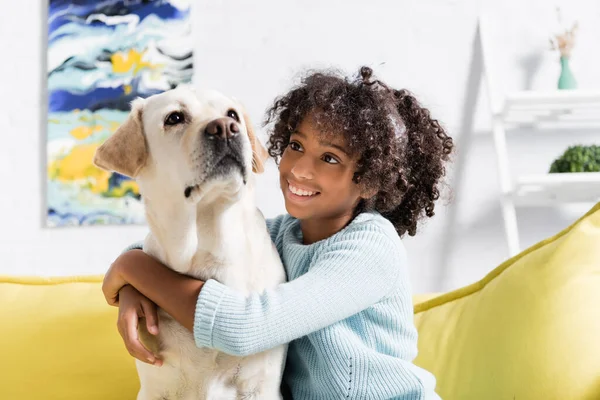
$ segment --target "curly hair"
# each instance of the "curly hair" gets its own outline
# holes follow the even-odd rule
[[[264,125],[273,124],[267,145],[269,153],[278,165],[292,133],[309,113],[321,134],[343,134],[349,153],[357,159],[357,167],[352,180],[372,193],[376,193],[373,197],[361,200],[354,211],[354,216],[368,210],[376,210],[392,222],[401,238],[407,231],[410,236],[416,235],[418,223],[422,218],[434,216],[434,204],[440,195],[438,186],[445,173],[445,165],[454,146],[452,141],[438,121],[431,118],[429,110],[422,107],[409,91],[390,88],[380,80],[372,80],[372,69],[364,66],[360,68],[358,77],[352,80],[334,71],[316,71],[305,76],[299,85],[293,88],[286,94],[277,98],[268,109]]]

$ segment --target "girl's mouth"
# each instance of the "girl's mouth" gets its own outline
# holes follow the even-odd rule
[[[321,193],[317,191],[311,191],[297,187],[288,181],[288,186],[286,192],[286,196],[290,199],[296,202],[302,202],[307,201],[316,197]]]

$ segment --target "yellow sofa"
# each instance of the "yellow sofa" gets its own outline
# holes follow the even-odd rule
[[[574,224],[558,234],[539,243],[499,266],[480,281],[461,289],[437,296],[415,296],[415,319],[419,334],[419,354],[415,362],[434,373],[438,380],[437,391],[444,400],[501,400],[600,399],[600,203]],[[106,305],[101,293],[101,276],[46,279],[38,278],[0,277],[0,319],[2,326],[0,337],[0,400],[80,400],[135,399],[138,385],[134,362],[125,349],[116,328],[116,309]]]

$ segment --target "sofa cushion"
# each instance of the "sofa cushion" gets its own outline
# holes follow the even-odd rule
[[[497,267],[479,282],[415,305],[415,319],[419,334],[418,353],[415,363],[434,373],[438,381],[437,391],[444,400],[585,399],[600,399],[600,203],[584,216],[560,233],[531,247]]]
[[[134,360],[128,353],[116,328],[118,308],[107,306],[101,291],[102,277],[37,278],[0,277],[0,318],[2,329],[0,336],[0,382],[0,399],[38,400],[80,400],[135,399],[139,385]]]

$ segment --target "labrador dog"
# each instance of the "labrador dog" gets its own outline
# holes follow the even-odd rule
[[[197,91],[187,86],[180,87],[143,99],[133,100],[127,120],[95,151],[94,164],[101,168],[135,178],[139,186],[150,231],[144,242],[143,250],[174,270],[203,280],[214,279],[242,293],[259,292],[285,281],[285,274],[281,261],[268,233],[264,219],[254,202],[254,173],[262,172],[266,152],[257,139],[244,109],[238,102],[215,91]],[[279,389],[287,346],[280,346],[257,354],[241,357],[226,354],[213,349],[196,347],[192,333],[159,308],[159,335],[148,334],[145,324],[140,324],[140,339],[150,349],[156,349],[163,358],[163,366],[158,367],[136,360],[141,386],[137,400],[212,399],[280,399]]]

